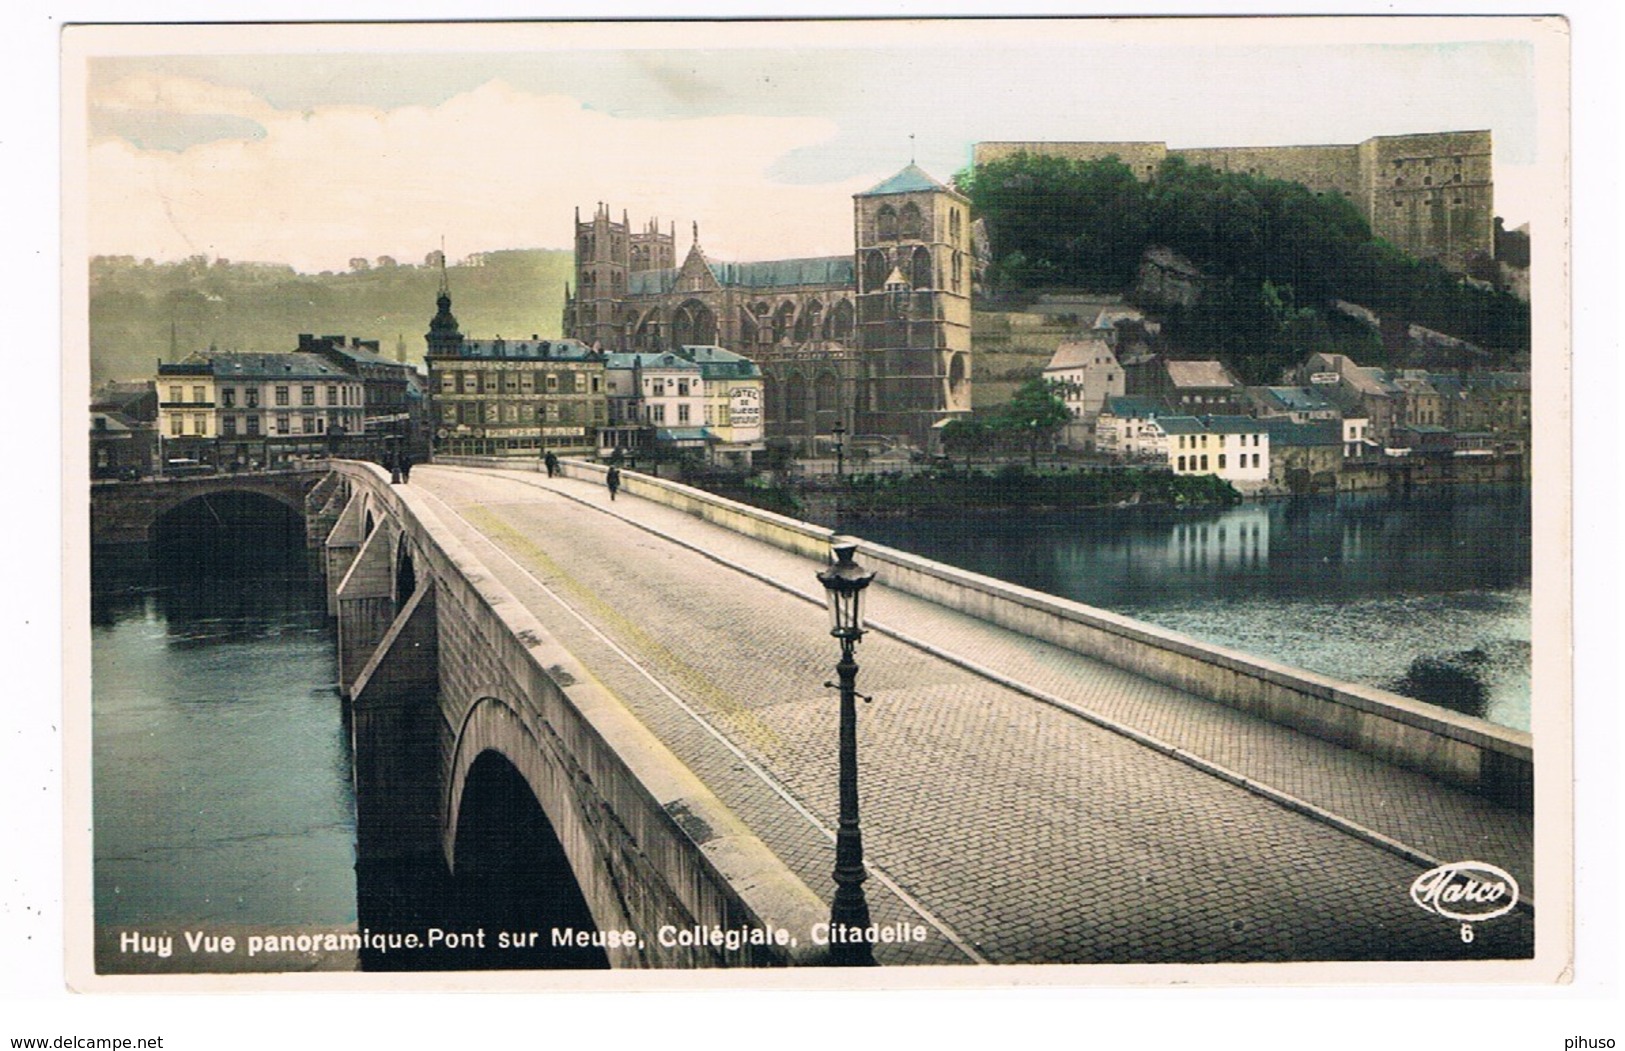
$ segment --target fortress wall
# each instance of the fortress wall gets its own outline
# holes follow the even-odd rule
[[[1006,141],[976,143],[973,149],[973,163],[979,165],[1008,158],[1024,152],[1037,155],[1054,156],[1081,162],[1093,161],[1115,156],[1129,166],[1142,181],[1151,178],[1169,151],[1163,142],[1074,142]]]
[[[1241,147],[1198,148],[1171,150],[1169,155],[1180,157],[1192,164],[1210,167],[1217,170],[1297,182],[1318,193],[1336,192],[1357,200],[1362,188],[1359,147],[1346,145],[1325,146]]]

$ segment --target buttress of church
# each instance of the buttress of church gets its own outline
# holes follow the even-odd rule
[[[755,359],[764,372],[764,413],[769,437],[788,438],[803,451],[811,452],[839,426],[851,435],[901,436],[920,449],[933,449],[939,424],[970,409],[970,258],[968,201],[912,164],[854,199],[856,243],[853,255],[740,263],[710,261],[695,224],[682,264],[676,263],[676,228],[649,222],[635,232],[625,211],[617,221],[602,203],[588,221],[576,216],[575,289],[566,289],[563,325],[566,336],[615,351],[656,351],[691,345],[720,345]]]

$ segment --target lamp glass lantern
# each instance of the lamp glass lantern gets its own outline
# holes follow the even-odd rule
[[[857,564],[854,558],[858,544],[850,542],[836,542],[831,550],[835,560],[827,570],[816,575],[826,591],[827,605],[831,620],[831,635],[841,639],[857,639],[864,633],[863,596],[875,573]]]

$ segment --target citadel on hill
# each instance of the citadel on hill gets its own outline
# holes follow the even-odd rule
[[[1171,149],[1163,142],[982,142],[973,147],[976,166],[1023,153],[1087,162],[1116,156],[1143,181],[1152,179],[1164,159],[1174,157],[1212,169],[1300,183],[1318,195],[1335,194],[1349,199],[1371,227],[1372,233],[1418,258],[1434,259],[1458,271],[1473,257],[1490,258],[1494,253],[1494,208],[1491,131],[1475,130],[1371,137],[1358,144],[1261,147],[1218,147]]]

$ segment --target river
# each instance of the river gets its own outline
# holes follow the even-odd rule
[[[178,943],[186,930],[241,937],[251,932],[420,929],[486,921],[497,893],[489,886],[459,886],[434,862],[357,866],[349,733],[337,687],[336,647],[318,564],[293,519],[267,529],[211,534],[205,522],[191,542],[99,548],[92,557],[93,880],[98,968],[106,972],[271,970],[302,966],[361,969],[603,965],[578,956],[325,954],[310,961],[187,955]],[[1274,501],[1203,513],[1137,507],[1063,516],[985,515],[941,520],[843,522],[848,531],[943,561],[1321,672],[1441,701],[1512,726],[1527,726],[1529,709],[1529,497],[1524,489],[1480,488]],[[162,931],[177,939],[176,956],[160,960],[120,948],[120,937]],[[498,909],[523,912],[557,888],[541,887]]]
[[[1530,491],[1518,486],[1441,486],[1400,494],[1378,492],[1267,500],[1209,513],[1145,507],[1099,509],[1069,514],[988,513],[942,518],[844,520],[846,532],[959,567],[1157,624],[1207,641],[1345,680],[1374,685],[1521,730],[1530,726]]]

